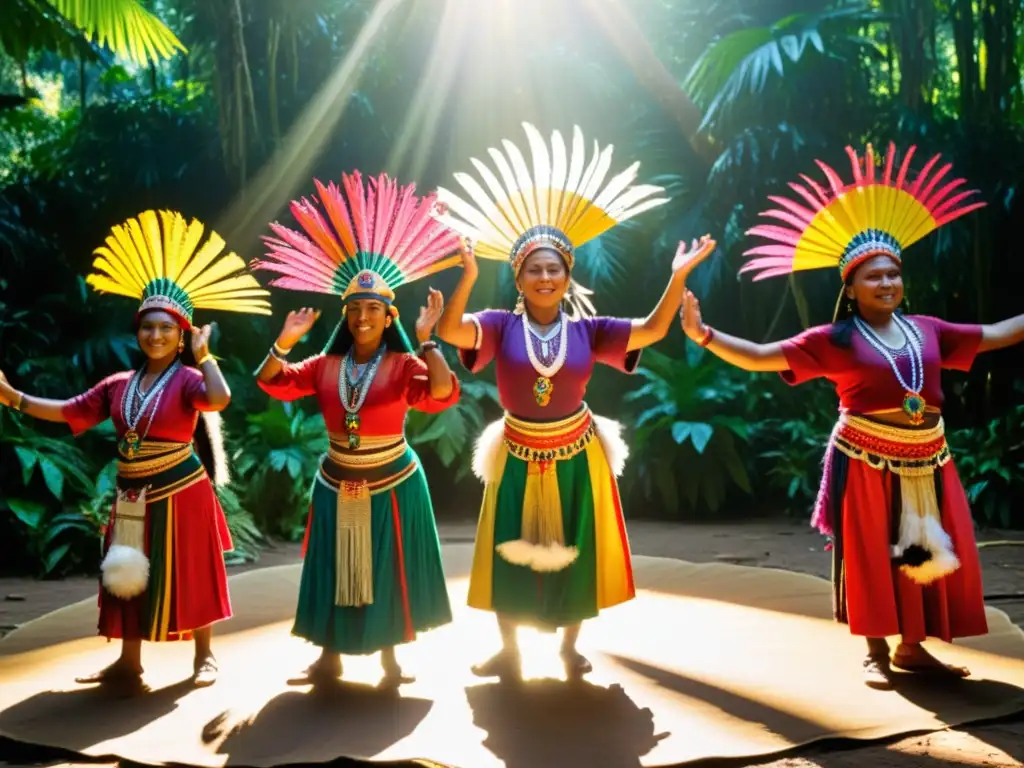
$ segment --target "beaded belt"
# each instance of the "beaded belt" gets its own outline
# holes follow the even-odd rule
[[[877,470],[887,469],[899,478],[899,510],[893,510],[891,556],[902,572],[918,584],[927,585],[955,571],[960,565],[950,537],[942,526],[942,513],[936,488],[935,472],[952,459],[945,437],[943,420],[929,429],[912,429],[875,422],[858,416],[842,414],[832,436],[832,443],[838,451]],[[873,510],[862,509],[857,514],[871,514]]]
[[[510,453],[517,458],[530,462],[544,462],[569,459],[584,451],[596,434],[594,422],[588,407],[584,404],[578,412],[562,420],[550,422],[525,421],[506,413],[504,441]]]
[[[359,450],[349,450],[347,441],[331,434],[329,451],[322,460],[317,480],[336,492],[336,605],[348,607],[366,606],[373,603],[373,577],[371,516],[372,508],[371,497],[396,487],[418,469],[416,457],[402,435],[361,438]]]
[[[944,424],[941,418],[935,427],[924,429],[911,429],[880,423],[849,414],[842,414],[833,434],[832,441],[836,448],[847,456],[864,462],[876,470],[886,468],[900,476],[927,475],[950,461],[951,455],[944,433]]]

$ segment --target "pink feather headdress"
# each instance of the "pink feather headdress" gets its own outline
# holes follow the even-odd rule
[[[799,177],[805,184],[789,183],[801,202],[778,196],[768,198],[780,207],[765,211],[760,215],[783,223],[756,226],[746,232],[772,242],[749,249],[744,255],[751,258],[739,272],[754,272],[754,281],[803,270],[838,266],[844,282],[856,266],[877,254],[886,254],[899,261],[905,248],[953,220],[984,206],[985,202],[966,202],[977,190],[955,191],[965,183],[965,179],[952,179],[940,184],[952,166],[946,163],[936,171],[941,155],[931,158],[913,180],[909,180],[910,162],[917,148],[912,145],[897,168],[895,144],[890,143],[880,178],[876,174],[876,156],[870,143],[862,159],[851,146],[846,148],[852,167],[853,182],[844,182],[836,172],[824,162],[815,161],[827,179],[827,189],[804,174]]]
[[[436,199],[434,194],[417,198],[414,184],[402,186],[384,173],[364,184],[360,171],[343,175],[341,188],[332,182],[326,186],[314,179],[319,200],[302,198],[291,203],[290,208],[305,235],[275,222],[269,225],[277,237],[263,236],[269,249],[264,258],[252,261],[252,268],[280,274],[269,284],[285,289],[339,295],[344,302],[357,298],[373,298],[386,302],[394,316],[398,314],[393,305],[395,288],[461,263],[462,240],[459,235],[431,215]]]

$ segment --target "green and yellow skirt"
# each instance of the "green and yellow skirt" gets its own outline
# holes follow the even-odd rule
[[[495,612],[519,622],[549,629],[570,625],[598,615],[600,610],[631,600],[635,595],[630,552],[616,478],[628,454],[618,423],[593,415],[585,404],[575,415],[553,422],[525,421],[509,415],[488,427],[480,438],[474,458],[474,471],[486,483],[478,526],[468,602],[471,607]]]
[[[360,451],[343,450],[341,441],[332,440],[330,452],[325,456],[313,486],[297,610],[292,633],[336,654],[362,655],[414,640],[417,633],[451,622],[452,616],[443,569],[440,544],[427,482],[417,456],[401,436],[363,439]]]

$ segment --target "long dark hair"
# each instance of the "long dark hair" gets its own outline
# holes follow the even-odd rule
[[[214,485],[222,486],[230,483],[230,475],[223,435],[223,421],[219,413],[209,412],[201,412],[193,436],[193,445],[196,453]],[[181,337],[183,344],[182,351],[177,354],[175,359],[185,366],[198,367],[196,359],[191,347],[191,332],[181,328]],[[135,327],[137,332],[139,321],[148,313],[142,313],[137,317]],[[145,365],[145,355],[143,361],[139,365]]]

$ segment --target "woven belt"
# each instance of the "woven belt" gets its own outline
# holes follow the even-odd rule
[[[567,418],[553,422],[540,422],[523,420],[506,413],[504,441],[510,453],[517,458],[531,462],[540,462],[569,459],[584,451],[596,434],[594,422],[588,407],[584,404],[580,411]]]
[[[944,424],[941,418],[936,426],[926,429],[911,429],[880,423],[857,416],[842,414],[831,439],[836,448],[847,456],[864,462],[876,469],[886,468],[902,476],[930,474],[950,461],[951,453],[945,438]]]

